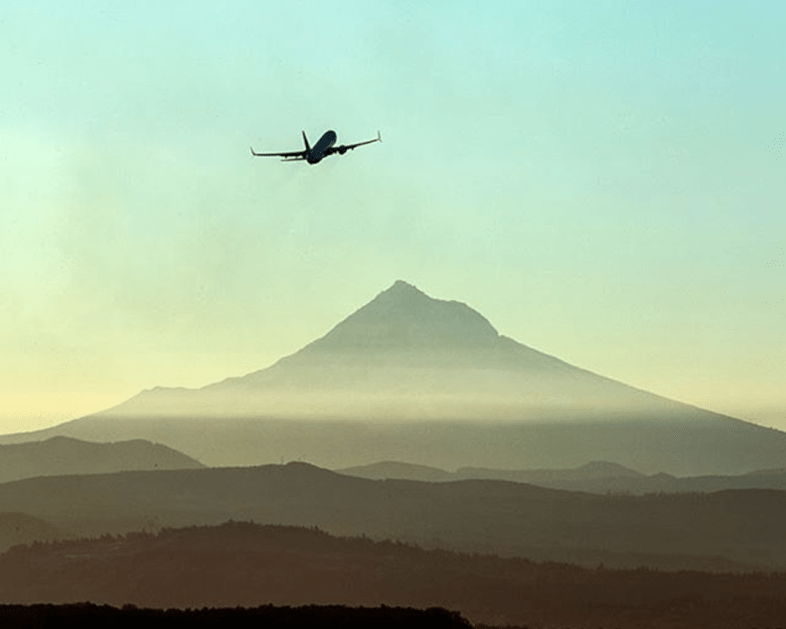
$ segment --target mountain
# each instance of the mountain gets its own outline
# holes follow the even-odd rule
[[[588,372],[501,336],[484,317],[461,302],[434,299],[405,282],[399,281],[329,331],[326,335],[269,368],[207,386],[197,390],[156,388],[142,393],[123,404],[100,414],[105,417],[187,416],[216,418],[267,417],[392,419],[397,420],[455,419],[468,420],[556,421],[585,420],[629,415],[632,408],[639,420],[687,410],[683,405]]]
[[[228,522],[219,526],[165,529],[157,533],[77,540],[17,549],[0,556],[0,601],[17,603],[90,601],[138,612],[137,606],[171,610],[202,610],[202,615],[237,606],[284,605],[288,608],[267,608],[273,617],[247,624],[226,614],[200,623],[179,613],[165,626],[175,626],[175,617],[185,626],[349,627],[350,610],[341,610],[341,624],[330,623],[331,615],[299,624],[281,614],[294,605],[350,605],[366,611],[371,606],[381,606],[391,614],[399,605],[429,610],[403,618],[400,624],[388,625],[383,618],[367,616],[359,627],[454,627],[468,629],[467,623],[446,624],[448,613],[435,614],[434,606],[455,610],[473,623],[526,627],[651,627],[665,628],[782,627],[786,574],[721,574],[597,569],[418,548],[397,542],[332,536],[319,529]],[[57,617],[52,608],[28,626],[48,626]],[[103,607],[101,627],[118,624]],[[120,625],[152,627],[149,617]],[[0,605],[0,624],[18,619],[20,614],[8,617]]]
[[[342,475],[302,463],[258,467],[128,472],[83,476],[42,477],[0,484],[0,512],[26,513],[70,532],[92,536],[150,528],[218,524],[230,519],[282,525],[317,526],[336,535],[367,535],[377,539],[401,539],[426,546],[592,565],[712,570],[786,569],[786,492],[767,490],[734,490],[703,494],[672,494],[637,496],[598,495],[549,489],[526,484],[487,480],[469,480],[440,483],[393,480],[369,480]]]
[[[572,468],[600,459],[650,473],[665,471],[674,474],[739,474],[767,467],[786,467],[786,434],[660,397],[573,366],[499,334],[483,316],[463,303],[431,298],[410,284],[398,281],[321,337],[271,367],[196,389],[157,388],[143,392],[114,408],[42,431],[0,438],[3,444],[60,435],[97,441],[143,438],[165,444],[211,465],[248,465],[301,458],[331,468],[355,466],[381,460],[407,460],[417,464],[442,467]]]
[[[166,446],[139,439],[115,443],[93,443],[56,435],[44,441],[5,445],[0,445],[0,483],[37,476],[54,476],[72,474],[95,474],[129,470],[178,469],[190,469],[204,467],[201,463]]]
[[[564,483],[593,483],[599,481],[609,481],[613,479],[635,479],[648,478],[647,476],[618,464],[600,461],[594,461],[573,469],[504,470],[505,469],[466,467],[450,472],[438,468],[391,461],[386,461],[373,464],[333,470],[339,473],[368,479],[392,479],[417,480],[431,482],[442,482],[473,479],[498,480],[526,483],[542,486],[552,486]]]
[[[392,461],[386,461],[377,463],[333,470],[337,473],[345,475],[374,480],[384,480],[388,479],[409,480],[428,482],[443,482],[459,480],[456,474],[435,467]]]

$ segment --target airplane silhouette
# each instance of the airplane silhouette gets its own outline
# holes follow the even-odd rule
[[[273,153],[257,153],[251,148],[252,155],[256,157],[261,156],[275,156],[285,158],[280,161],[306,161],[310,164],[316,164],[326,157],[336,153],[342,155],[349,150],[353,150],[359,146],[382,141],[379,131],[377,138],[355,144],[334,146],[337,139],[337,135],[334,130],[329,130],[324,133],[316,144],[312,147],[310,146],[304,130],[302,133],[305,146],[305,150],[300,151]]]

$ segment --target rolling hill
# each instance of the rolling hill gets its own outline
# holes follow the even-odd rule
[[[72,541],[19,548],[0,556],[0,603],[75,602],[88,600],[100,604],[149,606],[161,609],[183,608],[321,605],[441,607],[456,610],[472,622],[534,627],[654,627],[663,628],[780,627],[786,593],[786,574],[744,575],[597,569],[418,548],[397,542],[331,536],[318,529],[259,525],[231,521],[220,526],[162,530],[157,534],[133,534],[122,537]],[[424,619],[422,626],[444,626],[445,615]],[[366,626],[383,627],[378,619],[368,619]],[[403,626],[420,626],[412,616]],[[328,626],[323,621],[308,626]]]
[[[531,484],[549,488],[602,494],[611,493],[625,493],[629,494],[711,492],[729,489],[767,489],[786,490],[786,469],[762,470],[740,475],[716,475],[677,477],[666,473],[643,474],[616,464],[604,462],[591,462],[574,469],[549,469],[515,470],[464,467],[452,472],[432,467],[390,461],[367,465],[334,470],[339,473],[364,478],[380,480],[389,479],[414,480],[432,482],[443,482],[472,479],[501,480]]]
[[[231,519],[283,525],[316,526],[335,534],[368,535],[378,539],[402,539],[427,546],[583,564],[628,567],[645,565],[658,568],[720,570],[786,569],[786,492],[771,490],[732,490],[703,494],[672,494],[637,496],[598,495],[549,489],[526,484],[489,480],[471,480],[437,483],[396,480],[376,481],[342,475],[302,463],[258,467],[128,472],[83,476],[42,477],[0,484],[0,512],[26,513],[73,534],[94,535],[151,527],[217,524]]]
[[[96,474],[120,471],[166,469],[191,469],[204,467],[201,463],[166,446],[139,439],[114,443],[93,443],[56,435],[44,441],[4,445],[0,445],[0,483],[38,476],[55,476],[73,474]]]
[[[25,513],[13,512],[0,512],[0,553],[16,545],[62,539],[69,536],[63,530],[40,518],[37,518]]]

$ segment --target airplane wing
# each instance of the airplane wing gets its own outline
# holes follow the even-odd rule
[[[285,158],[286,161],[306,160],[306,151],[283,152],[277,153],[257,153],[250,147],[253,156],[273,156]]]
[[[342,155],[348,150],[353,150],[359,146],[370,144],[370,143],[381,142],[382,140],[380,132],[378,132],[377,138],[370,140],[348,145],[344,145],[334,146],[326,150],[325,155],[330,155],[337,152]]]

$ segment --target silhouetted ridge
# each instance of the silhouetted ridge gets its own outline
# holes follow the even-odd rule
[[[45,440],[0,446],[0,483],[31,477],[73,474],[94,474],[133,470],[174,469],[191,469],[204,467],[200,462],[167,446],[142,439],[136,439],[107,443],[98,443],[57,435]]]
[[[0,512],[26,514],[72,533],[82,531],[87,535],[154,527],[217,523],[232,518],[273,524],[317,526],[334,533],[390,538],[470,550],[585,563],[627,566],[647,565],[664,567],[738,570],[786,568],[786,492],[756,489],[725,491],[709,494],[676,494],[657,496],[608,496],[556,490],[522,483],[497,480],[460,480],[444,483],[354,478],[302,463],[258,467],[126,472],[99,475],[43,477],[0,484]],[[28,525],[18,518],[5,521],[31,529],[20,541],[48,532],[34,521]]]
[[[307,346],[303,351],[345,351],[443,347],[457,348],[491,346],[498,338],[498,333],[482,315],[465,304],[457,301],[446,301],[432,298],[408,283],[398,280],[388,289],[337,325],[325,336]]]
[[[379,629],[417,629],[421,627],[432,629],[471,629],[471,624],[458,613],[435,607],[424,609],[382,606],[376,607],[350,607],[342,605],[309,605],[297,607],[264,605],[250,608],[238,607],[220,607],[196,609],[178,609],[140,608],[132,604],[125,604],[120,607],[87,603],[72,603],[57,605],[40,603],[33,605],[0,605],[0,624],[11,629],[24,629],[39,627],[54,629],[76,627],[80,629],[103,629],[108,626],[122,628],[135,627],[177,629],[203,629],[218,627],[231,627],[241,629],[264,627],[285,627],[289,629],[365,629],[370,626]]]

